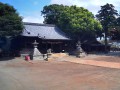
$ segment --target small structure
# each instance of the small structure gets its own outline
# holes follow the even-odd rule
[[[76,57],[79,57],[80,59],[80,53],[82,52],[81,49],[81,42],[79,40],[78,43],[76,45]]]
[[[84,53],[82,48],[81,47],[81,42],[79,40],[78,43],[76,45],[76,57],[79,57],[80,58],[83,54]]]
[[[31,57],[33,60],[44,60],[43,56],[39,50],[37,49],[37,45],[40,44],[36,42],[36,41],[35,39],[34,43],[32,43],[34,47],[32,52]]]
[[[52,51],[50,47],[47,51],[48,56],[50,56],[52,53]]]

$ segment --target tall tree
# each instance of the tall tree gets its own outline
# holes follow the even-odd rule
[[[54,24],[58,23],[58,20],[61,13],[64,9],[64,6],[63,5],[53,4],[52,5],[46,6],[45,5],[42,11],[41,12],[43,16],[44,14],[44,23],[49,24]]]
[[[86,39],[84,38],[90,39],[90,36],[92,39],[91,35],[94,35],[92,34],[96,32],[94,31],[100,30],[102,28],[100,23],[96,20],[94,19],[94,15],[86,9],[85,9],[82,7],[71,6],[66,8],[65,8],[63,12],[64,13],[61,13],[58,24],[59,27],[67,33],[69,33],[73,35],[77,36],[77,38]]]
[[[84,7],[71,6],[67,6],[52,4],[54,5],[45,6],[43,9],[42,13],[44,16],[45,17],[44,22],[48,24],[53,24],[57,25],[60,29],[69,34],[73,34],[71,35],[76,37],[73,38],[83,38],[81,37],[85,38],[87,34],[87,38],[91,37],[92,34],[93,36],[93,32],[94,34],[97,30],[101,30],[102,28],[101,24],[99,23],[100,22],[94,19],[94,15],[86,9],[82,8]]]
[[[116,23],[117,21],[116,26],[120,26],[120,14],[116,21]]]
[[[0,2],[0,36],[11,36],[20,34],[23,28],[22,19],[19,15],[14,7],[7,4],[5,4]]]
[[[101,23],[102,24],[105,35],[105,50],[107,53],[107,48],[108,44],[107,40],[108,34],[108,28],[112,26],[114,26],[116,19],[116,18],[118,15],[117,10],[113,9],[116,8],[111,4],[107,4],[109,3],[105,4],[107,5],[101,6],[101,10],[99,10],[97,15],[96,16],[97,18]]]

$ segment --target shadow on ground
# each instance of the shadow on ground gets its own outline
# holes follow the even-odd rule
[[[16,57],[0,57],[0,61],[7,61],[12,60]]]

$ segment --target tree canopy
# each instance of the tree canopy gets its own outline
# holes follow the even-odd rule
[[[115,26],[116,20],[116,18],[118,15],[117,9],[116,11],[114,7],[112,4],[107,4],[109,3],[105,4],[107,5],[101,6],[101,10],[99,10],[97,15],[96,16],[97,18],[101,23],[102,24],[105,35],[105,48],[107,52],[107,48],[108,42],[107,43],[108,32],[108,28]]]
[[[116,22],[116,19],[118,15],[117,9],[116,11],[115,8],[112,4],[107,4],[109,3],[105,4],[107,5],[101,6],[101,10],[99,10],[97,15],[96,16],[97,18],[101,23],[103,27],[104,28],[114,26]]]
[[[0,1],[0,36],[8,36],[19,35],[21,32],[23,28],[22,19],[19,15],[14,7],[7,4],[1,3]]]
[[[43,13],[45,20],[44,18],[44,23],[50,24],[54,24],[58,26],[60,29],[69,34],[72,34],[72,36],[77,36],[77,38],[79,38],[83,37],[87,35],[89,35],[89,36],[96,32],[97,32],[102,29],[102,27],[100,23],[100,22],[95,19],[93,14],[86,9],[82,8],[84,7],[71,6],[67,6],[54,4],[52,5],[46,6],[43,8],[42,15]]]
[[[57,24],[58,22],[58,18],[59,20],[60,15],[64,9],[64,6],[63,5],[53,4],[54,5],[44,6],[44,7],[42,11],[41,12],[43,16],[44,14],[44,23],[49,24]]]

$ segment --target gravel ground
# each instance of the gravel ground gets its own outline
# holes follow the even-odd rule
[[[69,62],[64,61],[65,58],[63,57],[64,59],[61,58],[61,62],[60,60],[54,61],[56,60],[50,61],[35,61],[32,63],[24,61],[24,59],[18,58],[7,60],[0,59],[1,60],[0,63],[0,90],[120,90],[120,69],[113,69],[109,68],[92,66],[88,65],[77,64]],[[100,60],[104,59],[104,55],[101,59],[97,54],[96,57],[93,58],[93,56],[88,56],[81,59],[86,59],[86,60],[90,59],[90,57],[94,59],[95,60]],[[115,58],[115,60],[118,59],[120,58]],[[110,58],[111,57],[107,56],[108,57]]]

